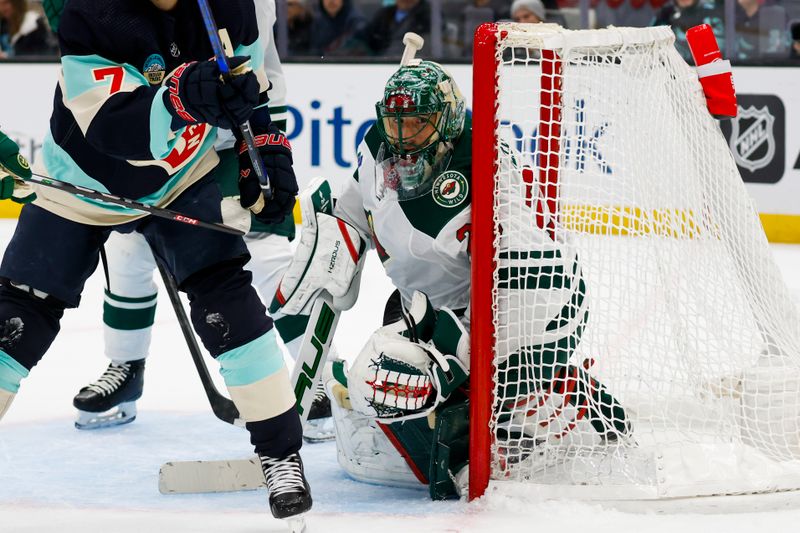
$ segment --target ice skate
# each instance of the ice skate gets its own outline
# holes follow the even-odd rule
[[[312,499],[309,486],[305,478],[302,461],[298,453],[294,453],[283,459],[276,459],[263,455],[259,455],[269,494],[269,503],[271,512],[274,517],[286,521],[291,531],[299,533],[305,530],[303,515],[312,508]]]
[[[80,390],[73,400],[73,404],[78,410],[78,416],[74,426],[78,429],[97,429],[116,426],[129,423],[135,420],[137,412],[135,402],[141,397],[143,386],[143,375],[145,360],[141,360],[119,363],[112,362],[99,379]]]
[[[306,442],[311,443],[315,443],[329,441],[335,439],[335,432],[331,409],[331,404],[330,400],[326,394],[322,381],[320,381],[310,409],[308,419],[305,424],[303,430],[303,437]]]

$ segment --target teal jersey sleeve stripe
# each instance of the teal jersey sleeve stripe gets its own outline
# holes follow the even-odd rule
[[[21,380],[29,375],[29,371],[4,351],[0,350],[0,388],[9,392],[14,393],[18,392]]]
[[[260,38],[257,38],[254,42],[248,45],[243,44],[236,47],[233,55],[240,56],[251,56],[251,66],[254,71],[256,71],[263,68],[264,62],[264,47]]]
[[[276,373],[284,367],[283,355],[277,343],[275,327],[262,336],[244,345],[226,352],[217,357],[221,366],[220,371],[227,386],[242,386],[252,384]]]
[[[68,100],[72,100],[92,90],[102,87],[108,87],[107,96],[109,97],[118,91],[111,91],[118,86],[120,91],[125,86],[150,86],[146,78],[131,65],[115,63],[98,55],[79,56],[69,55],[61,58],[65,98]],[[115,71],[115,67],[121,69]]]
[[[170,141],[172,117],[166,107],[163,100],[163,94],[169,89],[166,87],[162,87],[157,92],[150,109],[150,151],[154,159],[161,159],[167,156],[181,138],[180,135],[174,135]]]

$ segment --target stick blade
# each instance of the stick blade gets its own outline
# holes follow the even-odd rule
[[[159,477],[159,492],[165,494],[207,493],[255,490],[266,486],[264,476],[258,458],[254,456],[248,459],[208,461],[176,461],[164,463],[160,468]]]

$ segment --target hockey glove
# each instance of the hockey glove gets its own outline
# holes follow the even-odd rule
[[[240,175],[239,179],[240,203],[243,208],[251,210],[259,221],[266,223],[279,223],[292,211],[298,191],[298,186],[292,166],[293,162],[290,143],[274,124],[270,123],[263,133],[255,136],[255,143],[266,169],[272,191],[272,198],[267,200],[255,171],[244,141],[239,141],[238,146]]]
[[[11,199],[18,203],[28,203],[36,199],[36,195],[30,185],[23,179],[30,178],[32,174],[28,162],[19,152],[19,146],[0,130],[0,199]]]
[[[169,89],[163,93],[164,105],[173,117],[173,125],[180,127],[196,123],[206,123],[224,129],[235,130],[241,124],[248,120],[258,102],[260,88],[256,76],[250,68],[248,56],[235,56],[228,59],[232,75],[230,79],[223,81],[216,61],[208,61],[185,63],[178,67],[164,83]]]

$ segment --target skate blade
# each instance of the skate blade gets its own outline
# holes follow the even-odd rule
[[[291,533],[303,533],[307,532],[307,527],[305,519],[305,513],[303,513],[287,518],[283,519],[286,523]]]
[[[335,439],[335,427],[332,417],[323,418],[307,421],[303,429],[303,438],[306,443],[316,443],[330,441]]]
[[[123,402],[111,410],[101,413],[96,413],[78,410],[78,417],[75,423],[76,429],[83,430],[90,430],[114,427],[130,423],[135,420],[137,413],[135,402]]]

